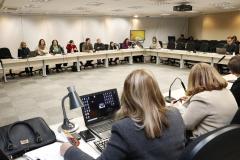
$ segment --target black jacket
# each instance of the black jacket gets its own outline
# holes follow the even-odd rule
[[[29,48],[21,48],[23,49],[18,49],[18,57],[21,58],[27,58],[27,57],[30,53],[30,52]]]
[[[97,160],[178,160],[184,148],[185,144],[185,128],[182,117],[177,109],[172,109],[167,112],[168,121],[170,127],[165,130],[160,138],[152,139],[148,139],[145,135],[145,131],[136,127],[135,123],[132,119],[128,118],[123,119],[118,121],[113,125],[111,130],[112,134],[110,140],[105,149]],[[64,156],[64,160],[94,160],[94,159],[82,151],[75,147],[70,147],[66,152]]]
[[[105,45],[102,43],[95,43],[94,46],[94,50],[96,51],[105,50]]]
[[[233,84],[231,88],[231,92],[232,92],[237,102],[239,108],[240,106],[240,76]]]
[[[236,53],[234,54],[239,54],[239,45],[235,44],[237,43],[233,43],[230,45],[226,44],[225,47],[227,52],[231,54],[233,54],[234,51]]]

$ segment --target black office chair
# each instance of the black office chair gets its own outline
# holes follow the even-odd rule
[[[231,122],[231,124],[240,124],[240,109],[238,109],[236,113]]]
[[[179,50],[185,50],[185,43],[183,42],[178,42],[176,46],[176,49]]]
[[[198,138],[190,143],[186,148],[182,154],[179,160],[239,160],[240,154],[239,150],[240,142],[240,125],[229,125],[231,126],[224,127],[208,133]]]
[[[168,41],[167,49],[175,49],[175,42],[170,41],[169,43]]]
[[[163,48],[163,44],[162,41],[159,41],[159,43],[161,47],[162,48]]]
[[[216,48],[218,47],[216,47],[218,43],[218,41],[216,40],[213,40],[209,41],[209,52],[216,53]]]
[[[2,66],[2,62],[1,59],[13,59],[12,55],[9,49],[7,48],[0,48],[0,62]],[[10,78],[16,78],[14,77],[18,74],[12,72],[12,69],[10,69],[9,72],[10,73],[5,75],[8,76],[12,77]]]
[[[209,50],[209,43],[204,41],[203,41],[200,46],[199,51],[202,52],[208,52]]]

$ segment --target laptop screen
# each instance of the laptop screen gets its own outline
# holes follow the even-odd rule
[[[120,107],[119,97],[118,96],[117,89],[110,89],[112,90],[108,90],[81,96],[80,97],[84,105],[84,107],[82,107],[82,111],[86,125],[88,124],[92,124],[101,121],[111,118],[114,114]]]

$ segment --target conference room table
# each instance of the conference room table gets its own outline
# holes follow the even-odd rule
[[[213,65],[217,63],[220,64],[227,64],[232,55],[223,55],[215,53],[211,53],[199,52],[195,53],[187,51],[181,50],[157,49],[123,49],[119,50],[111,50],[92,52],[82,52],[63,54],[59,54],[53,55],[49,54],[44,56],[40,56],[24,59],[2,59],[2,69],[4,80],[4,82],[7,82],[7,78],[6,74],[9,69],[16,70],[22,69],[22,70],[26,67],[42,68],[42,76],[45,77],[47,76],[46,71],[46,65],[52,65],[64,63],[68,63],[77,62],[77,71],[80,72],[80,62],[83,61],[91,60],[104,59],[104,67],[109,67],[108,58],[115,58],[119,57],[120,58],[129,57],[129,64],[133,64],[133,57],[136,56],[145,56],[143,57],[156,56],[156,64],[160,64],[160,59],[169,58],[178,59],[180,62],[180,68],[184,68],[185,61],[189,61],[204,62],[209,63]],[[146,63],[146,57],[144,62]]]

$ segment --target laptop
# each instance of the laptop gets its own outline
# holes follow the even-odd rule
[[[120,104],[117,89],[109,89],[111,90],[107,90],[95,93],[80,96],[81,99],[84,105],[82,108],[82,112],[84,119],[86,127],[91,131],[97,136],[100,138],[109,138],[111,135],[111,130],[115,112],[120,108]]]
[[[227,54],[226,48],[216,48],[216,53],[225,55],[226,54]]]

